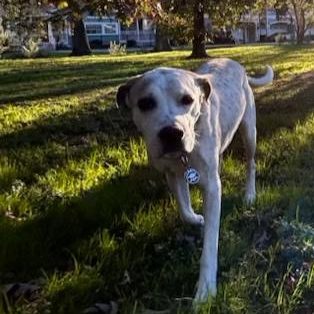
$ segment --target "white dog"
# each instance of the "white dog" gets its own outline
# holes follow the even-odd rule
[[[254,97],[250,86],[261,86],[271,83],[273,79],[273,69],[268,65],[266,74],[260,78],[252,78],[247,75],[244,68],[237,62],[227,59],[214,59],[202,65],[196,72],[179,69],[169,68],[158,68],[131,79],[124,85],[120,86],[117,95],[117,105],[125,105],[131,108],[134,122],[143,135],[147,148],[150,162],[158,169],[166,174],[168,184],[176,198],[182,219],[191,224],[204,225],[204,239],[199,278],[195,301],[200,302],[206,301],[209,295],[216,296],[217,257],[221,204],[221,185],[219,171],[219,163],[220,157],[231,141],[238,128],[241,132],[246,150],[247,161],[246,202],[252,202],[255,198],[255,163],[254,158],[256,146],[256,118]],[[188,183],[198,183],[202,189],[204,216],[195,214],[191,206]]]

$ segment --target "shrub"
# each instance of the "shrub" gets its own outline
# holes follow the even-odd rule
[[[115,41],[111,42],[110,43],[110,47],[108,49],[110,55],[125,55],[126,53],[126,46],[115,42]]]
[[[29,38],[21,47],[21,49],[23,56],[29,58],[33,58],[37,56],[39,51],[39,42],[36,40],[32,38]]]
[[[285,40],[286,42],[286,36],[283,34],[277,34],[275,37],[275,42],[278,44],[280,44],[284,42]]]
[[[1,59],[2,54],[9,49],[10,45],[11,37],[11,35],[9,31],[5,31],[3,27],[0,22],[0,57]]]

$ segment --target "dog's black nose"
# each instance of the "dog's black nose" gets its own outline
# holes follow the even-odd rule
[[[158,136],[161,141],[163,145],[164,151],[165,153],[177,151],[181,149],[182,149],[182,139],[184,134],[183,130],[180,129],[176,127],[171,126],[167,126],[160,130],[158,134]]]

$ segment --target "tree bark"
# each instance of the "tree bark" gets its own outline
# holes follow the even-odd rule
[[[161,51],[171,51],[172,49],[171,45],[170,44],[169,38],[163,34],[162,28],[157,24],[156,29],[156,37],[154,51],[158,52]]]
[[[302,44],[304,42],[305,32],[305,13],[303,9],[301,9],[299,15],[299,25],[297,35],[297,42],[298,44]]]
[[[74,30],[73,40],[72,47],[72,51],[71,55],[75,56],[90,55],[92,52],[89,43],[84,23],[82,18],[75,21]]]
[[[299,32],[301,33],[297,33],[297,44],[303,44],[304,40],[304,36],[305,37],[303,32]]]
[[[296,28],[297,44],[302,44],[304,40],[305,30],[305,13],[303,9],[299,7],[297,3],[294,1],[292,1],[293,8],[295,17],[296,24]]]
[[[204,0],[195,0],[194,7],[194,11],[193,32],[193,44],[192,53],[190,57],[191,58],[207,58],[208,56],[206,52],[205,40],[206,30],[205,32],[204,17]]]

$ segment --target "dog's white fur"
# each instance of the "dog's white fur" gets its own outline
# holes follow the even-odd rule
[[[255,163],[254,158],[256,146],[256,118],[254,98],[250,85],[255,86],[260,86],[271,83],[273,79],[273,72],[271,67],[267,66],[266,74],[260,78],[252,78],[247,75],[244,68],[237,62],[227,59],[214,59],[205,63],[195,72],[171,68],[158,68],[132,79],[118,90],[117,97],[118,104],[125,104],[131,108],[134,122],[143,135],[146,143],[150,161],[158,169],[166,174],[168,185],[176,197],[182,219],[191,224],[204,225],[204,239],[197,292],[195,297],[195,301],[206,301],[209,295],[215,296],[216,292],[217,258],[221,203],[221,185],[219,171],[219,163],[220,157],[231,141],[236,131],[240,129],[246,151],[247,161],[247,174],[245,200],[251,203],[255,198]],[[179,159],[181,152],[175,152],[168,154],[164,154],[158,134],[163,127],[172,126],[183,131],[182,143],[184,152],[188,154],[190,165],[199,171],[203,198],[203,210],[204,216],[195,214],[191,206],[188,186],[184,178],[184,168]],[[146,97],[155,99],[155,106],[150,110],[143,112],[138,108],[138,101]],[[189,95],[193,98],[193,102],[187,105],[181,103],[182,95]]]

